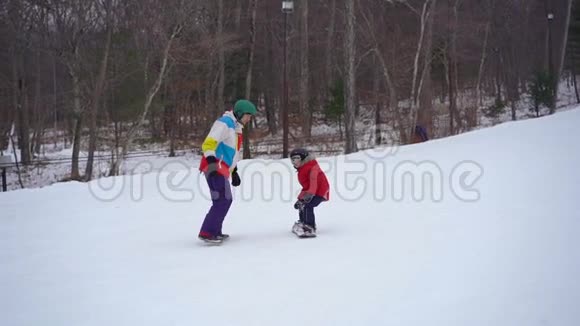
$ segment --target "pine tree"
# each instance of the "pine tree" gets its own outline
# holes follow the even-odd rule
[[[339,126],[340,135],[341,141],[343,137],[342,130],[342,118],[345,112],[344,84],[344,81],[341,79],[337,79],[334,83],[330,90],[330,97],[326,104],[325,109],[325,113],[326,117],[332,120],[337,122]]]
[[[539,117],[539,109],[541,105],[548,107],[550,106],[553,100],[554,95],[553,84],[553,76],[548,73],[549,72],[541,71],[536,73],[532,82],[530,86],[530,91],[534,106],[532,109],[535,110],[536,116]]]

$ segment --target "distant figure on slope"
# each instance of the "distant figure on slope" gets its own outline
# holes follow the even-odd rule
[[[204,220],[199,233],[199,239],[211,243],[220,243],[230,235],[222,233],[222,225],[232,202],[232,196],[229,178],[231,173],[232,178],[231,185],[235,187],[240,185],[241,181],[237,171],[237,163],[240,158],[240,150],[242,143],[242,129],[256,113],[256,106],[248,100],[239,100],[235,103],[233,111],[226,111],[219,119],[215,121],[208,135],[202,145],[203,156],[201,160],[199,170],[204,173],[208,184],[212,201],[212,205]]]
[[[429,141],[429,138],[426,129],[422,126],[420,125],[416,125],[415,128],[414,133],[413,133],[411,142],[412,144]]]
[[[302,188],[298,196],[298,199],[294,205],[295,209],[299,210],[299,219],[294,225],[292,231],[299,237],[316,237],[316,226],[314,210],[321,202],[329,200],[329,184],[326,175],[321,169],[313,154],[311,154],[305,149],[299,148],[291,151],[290,156],[293,167],[298,171],[298,180]]]

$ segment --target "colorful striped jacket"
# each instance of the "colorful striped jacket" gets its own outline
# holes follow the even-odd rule
[[[213,156],[217,159],[218,169],[218,173],[228,178],[240,159],[240,150],[242,142],[242,131],[243,125],[237,121],[232,111],[226,111],[219,119],[215,121],[209,133],[202,144],[202,148],[203,156],[201,160],[199,170],[206,173],[208,164],[205,157]]]

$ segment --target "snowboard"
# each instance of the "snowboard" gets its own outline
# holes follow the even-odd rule
[[[212,241],[203,239],[200,240],[207,246],[221,246],[219,245],[223,244],[224,240],[216,240]]]
[[[309,234],[305,234],[302,227],[302,224],[298,222],[295,222],[292,228],[291,232],[297,236],[297,237],[302,239],[307,238],[312,238],[316,237],[316,234],[314,233]]]
[[[225,235],[222,239],[216,240],[199,239],[203,242],[203,243],[209,246],[218,246],[222,244],[228,240],[230,236],[229,235]]]

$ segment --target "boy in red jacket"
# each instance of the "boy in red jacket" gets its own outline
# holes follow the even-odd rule
[[[299,193],[297,202],[294,204],[294,208],[299,210],[299,220],[294,225],[292,231],[300,237],[316,237],[316,225],[315,221],[314,208],[318,206],[321,202],[329,200],[329,184],[326,176],[320,167],[313,155],[309,153],[306,149],[299,148],[291,151],[290,156],[292,164],[298,173],[298,180],[303,189]]]

